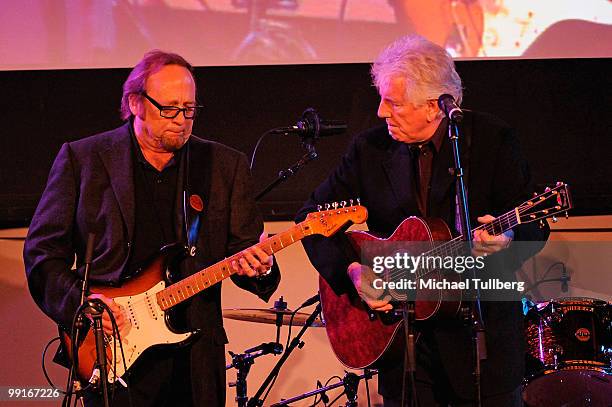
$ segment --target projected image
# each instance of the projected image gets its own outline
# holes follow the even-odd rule
[[[2,69],[23,69],[130,66],[149,48],[171,49],[189,57],[197,65],[226,65],[357,62],[370,62],[383,46],[402,34],[418,33],[445,47],[457,58],[504,57],[552,58],[575,57],[608,57],[612,55],[612,2],[608,0],[541,0],[193,0],[67,0],[63,1],[32,0],[25,2],[7,2],[0,17],[0,63]]]

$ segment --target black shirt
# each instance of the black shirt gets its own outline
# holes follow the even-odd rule
[[[158,253],[160,248],[167,244],[174,243],[177,237],[175,219],[174,215],[177,199],[177,185],[180,159],[183,149],[178,151],[162,171],[159,171],[145,159],[132,128],[131,130],[132,146],[132,157],[134,164],[135,222],[131,256],[128,262],[127,273],[123,276],[128,277],[134,274],[139,268],[145,266]]]
[[[430,216],[429,205],[429,194],[431,187],[431,180],[434,157],[440,151],[448,125],[447,119],[443,119],[430,139],[423,143],[410,145],[411,155],[414,161],[415,171],[415,184],[417,188],[418,205],[422,216],[426,217]]]

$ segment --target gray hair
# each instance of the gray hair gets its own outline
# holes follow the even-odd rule
[[[423,104],[430,99],[436,99],[442,94],[451,94],[460,105],[463,93],[461,80],[455,69],[455,65],[451,56],[445,49],[418,35],[408,35],[398,39],[384,49],[372,64],[371,73],[374,84],[380,93],[381,86],[386,86],[393,78],[404,78],[406,82],[406,96],[407,100],[418,106]]]

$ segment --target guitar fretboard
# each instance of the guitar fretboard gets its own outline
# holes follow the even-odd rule
[[[156,293],[157,302],[160,307],[164,311],[192,297],[202,291],[234,274],[234,270],[231,266],[232,262],[238,261],[250,248],[237,253],[182,280]],[[255,245],[263,250],[266,254],[271,255],[287,247],[309,235],[313,234],[311,223],[314,220],[306,220],[285,231],[275,235]]]
[[[497,236],[511,229],[519,224],[518,210],[516,208],[496,218],[492,221],[472,229],[472,235],[474,231],[484,229],[491,235]],[[463,234],[435,247],[431,250],[423,254],[423,256],[438,256],[442,257],[463,255],[467,247]],[[416,278],[421,278],[436,270],[423,267],[416,272]]]

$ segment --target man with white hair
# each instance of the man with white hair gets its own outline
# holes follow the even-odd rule
[[[370,230],[388,237],[406,217],[413,216],[442,218],[451,229],[456,225],[455,177],[448,171],[454,164],[451,144],[446,136],[448,121],[436,103],[440,95],[450,93],[459,104],[462,98],[462,84],[451,57],[443,48],[419,36],[407,36],[397,40],[381,53],[372,65],[372,76],[381,98],[377,115],[385,121],[385,125],[370,129],[356,136],[339,165],[313,193],[297,216],[300,221],[319,204],[359,197],[369,213],[368,224]],[[531,195],[530,171],[520,151],[514,131],[499,119],[487,114],[466,111],[460,127],[463,135],[460,142],[473,223],[485,223],[514,207]],[[460,320],[440,321],[417,322],[416,371],[416,397],[420,406],[465,406],[474,404],[473,365],[471,339],[473,331]],[[519,388],[524,368],[521,304],[517,302],[484,302],[483,308],[488,356],[482,363],[483,406],[521,406]],[[311,262],[336,293],[358,293],[372,310],[382,312],[390,311],[392,306],[387,299],[374,299],[363,292],[362,279],[372,270],[361,264],[361,259],[345,250],[348,244],[346,237],[340,233],[330,238],[310,236],[303,241]],[[474,235],[474,255],[487,255],[502,251],[513,254],[516,266],[543,245],[539,245],[530,253],[507,250],[512,240],[546,241],[548,229],[529,224],[519,226],[494,237],[481,228]],[[395,362],[379,369],[379,391],[387,406],[400,406],[404,388],[411,388],[403,380],[404,372],[403,357],[398,357]],[[504,277],[508,280],[514,279],[513,269]]]

